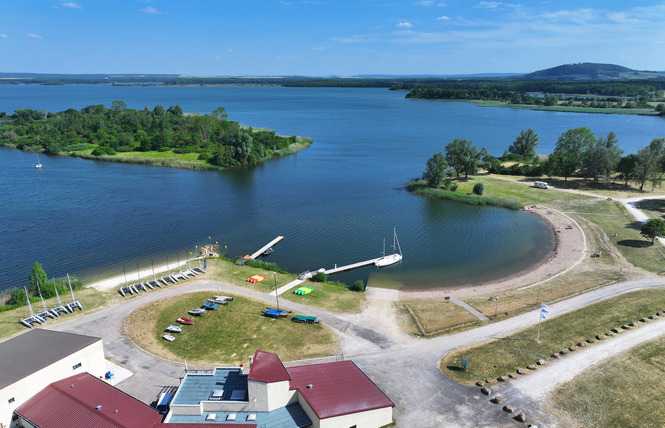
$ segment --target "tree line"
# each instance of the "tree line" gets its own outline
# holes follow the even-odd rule
[[[223,106],[206,115],[195,113],[185,115],[180,105],[171,106],[167,109],[158,104],[152,109],[135,110],[128,108],[123,101],[114,101],[110,109],[102,105],[91,105],[80,110],[70,109],[55,113],[47,113],[43,110],[17,109],[10,116],[0,112],[0,145],[9,145],[22,149],[42,150],[50,154],[65,153],[92,149],[92,156],[113,155],[122,152],[171,151],[175,153],[198,153],[198,159],[215,166],[232,167],[255,164],[288,147],[299,140],[297,136],[285,137],[276,135],[274,131],[243,128],[237,122],[228,120]]]
[[[597,137],[586,126],[568,130],[559,136],[554,151],[544,159],[536,153],[539,137],[533,129],[522,130],[501,157],[494,157],[484,148],[478,149],[471,141],[463,139],[455,139],[444,147],[444,151],[436,153],[428,160],[422,177],[430,187],[436,188],[454,185],[450,179],[454,175],[468,177],[483,169],[490,173],[536,176],[559,176],[565,178],[577,176],[593,180],[595,184],[608,183],[616,178],[622,181],[627,188],[630,181],[637,182],[641,191],[648,182],[653,189],[661,186],[665,177],[665,138],[656,138],[636,153],[625,155],[614,132]],[[508,168],[502,164],[506,161],[518,161]]]

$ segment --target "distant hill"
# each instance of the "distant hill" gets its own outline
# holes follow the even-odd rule
[[[642,71],[630,69],[622,66],[612,64],[590,63],[576,63],[563,65],[534,72],[516,78],[520,80],[546,80],[550,81],[554,80],[565,81],[595,81],[651,79],[665,79],[665,73],[653,71]]]

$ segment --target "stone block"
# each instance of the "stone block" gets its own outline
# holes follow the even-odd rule
[[[503,407],[503,410],[508,413],[512,413],[514,412],[514,408],[512,406],[508,405],[507,405]]]

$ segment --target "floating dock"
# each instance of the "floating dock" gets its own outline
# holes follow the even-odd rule
[[[266,250],[279,242],[285,238],[282,236],[278,236],[259,250],[249,256],[249,259],[255,259],[262,254]]]
[[[322,270],[327,275],[331,275],[339,273],[344,271],[351,270],[358,268],[374,265],[380,258],[372,259],[343,266],[330,269]]]

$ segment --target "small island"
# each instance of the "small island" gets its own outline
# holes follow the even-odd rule
[[[295,136],[278,136],[275,131],[265,129],[240,126],[237,122],[228,120],[228,114],[222,106],[207,115],[196,113],[185,114],[179,104],[166,109],[159,104],[152,109],[135,110],[127,107],[123,101],[114,101],[110,109],[101,104],[88,106],[79,111],[72,108],[56,113],[47,113],[43,110],[17,109],[10,115],[0,114],[0,146],[50,154],[63,154],[97,160],[191,169],[212,170],[254,165],[274,157],[288,155],[311,145],[312,139]]]

